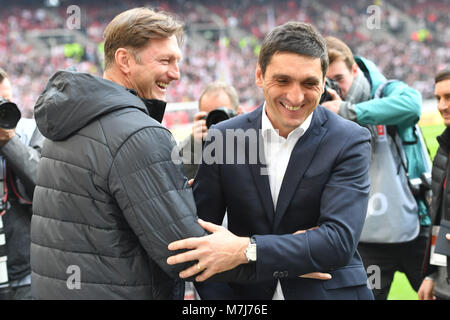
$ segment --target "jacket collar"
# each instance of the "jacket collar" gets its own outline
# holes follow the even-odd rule
[[[162,122],[164,115],[167,103],[165,101],[154,99],[146,99],[139,97],[146,107],[148,115],[160,123]],[[136,96],[138,96],[136,91],[133,89],[127,89],[129,92]]]

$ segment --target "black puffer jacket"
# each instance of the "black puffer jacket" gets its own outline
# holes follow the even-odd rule
[[[44,144],[34,197],[31,236],[32,292],[34,298],[45,299],[173,299],[174,280],[180,271],[189,265],[184,264],[174,267],[166,264],[167,256],[174,254],[168,251],[167,246],[171,241],[188,237],[205,235],[205,231],[198,225],[194,199],[183,172],[178,150],[170,132],[149,116],[142,100],[130,93],[123,87],[113,82],[86,74],[59,70],[50,80],[45,90],[39,98],[35,108],[36,121],[43,135],[48,138]]]
[[[437,139],[439,143],[439,148],[433,160],[432,177],[432,190],[433,196],[430,211],[431,221],[432,225],[440,225],[441,219],[450,220],[450,165],[449,161],[450,143],[450,128],[446,128],[442,135],[440,135]],[[427,247],[428,249],[424,262],[424,275],[430,275],[434,273],[435,285],[434,290],[434,294],[439,297],[447,299],[450,299],[450,287],[447,282],[447,280],[450,276],[450,257],[447,257],[447,268],[434,266],[429,263],[431,240],[431,234],[430,234]]]

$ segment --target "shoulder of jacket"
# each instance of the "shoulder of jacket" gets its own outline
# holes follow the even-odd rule
[[[98,119],[102,131],[108,146],[110,147],[112,153],[116,154],[119,149],[128,141],[135,138],[144,132],[146,132],[148,137],[151,141],[168,139],[170,141],[171,133],[168,129],[152,118],[140,110],[133,108],[127,108],[115,111]]]
[[[442,147],[439,147],[435,155],[433,162],[433,166],[438,166],[441,168],[445,168],[446,165],[448,160],[448,154],[446,150]]]

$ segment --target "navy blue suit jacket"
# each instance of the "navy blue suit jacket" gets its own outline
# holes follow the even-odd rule
[[[267,175],[261,174],[265,168],[260,158],[255,162],[255,152],[262,154],[261,131],[262,106],[252,112],[220,123],[210,130],[209,135],[214,138],[205,144],[203,162],[200,166],[193,187],[199,218],[221,225],[226,210],[228,215],[228,229],[238,236],[254,236],[257,244],[256,284],[216,283],[196,284],[202,299],[271,299],[279,279],[286,299],[373,299],[372,293],[367,286],[367,275],[357,250],[357,246],[364,222],[367,209],[369,188],[370,136],[368,130],[329,111],[319,105],[314,112],[310,127],[294,147],[282,184],[276,209],[274,208]],[[258,132],[257,149],[250,133],[246,139],[232,139],[227,129],[240,129]],[[327,272],[333,276],[330,281],[299,278],[300,275],[316,271]],[[320,228],[293,236],[295,231],[308,229],[316,226]],[[206,153],[217,155],[219,160],[212,164]],[[221,138],[216,138],[219,131],[223,133]],[[227,164],[233,158],[235,164]],[[223,150],[219,145],[222,138]]]

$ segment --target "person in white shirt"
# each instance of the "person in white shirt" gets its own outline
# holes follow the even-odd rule
[[[212,235],[202,238],[189,238],[169,244],[169,250],[192,249],[168,258],[168,264],[195,261],[193,266],[179,273],[183,279],[197,274],[196,281],[203,282],[216,274],[243,264],[250,264],[254,268],[257,284],[213,283],[206,282],[196,285],[201,297],[207,299],[374,299],[367,285],[367,276],[360,257],[356,249],[364,222],[369,190],[370,135],[368,130],[333,113],[318,105],[323,92],[328,63],[325,40],[309,23],[289,22],[273,29],[263,40],[256,70],[256,85],[262,89],[266,101],[253,112],[230,119],[212,127],[206,140],[203,156],[193,187],[200,223]],[[219,226],[226,211],[228,216],[228,230]]]

